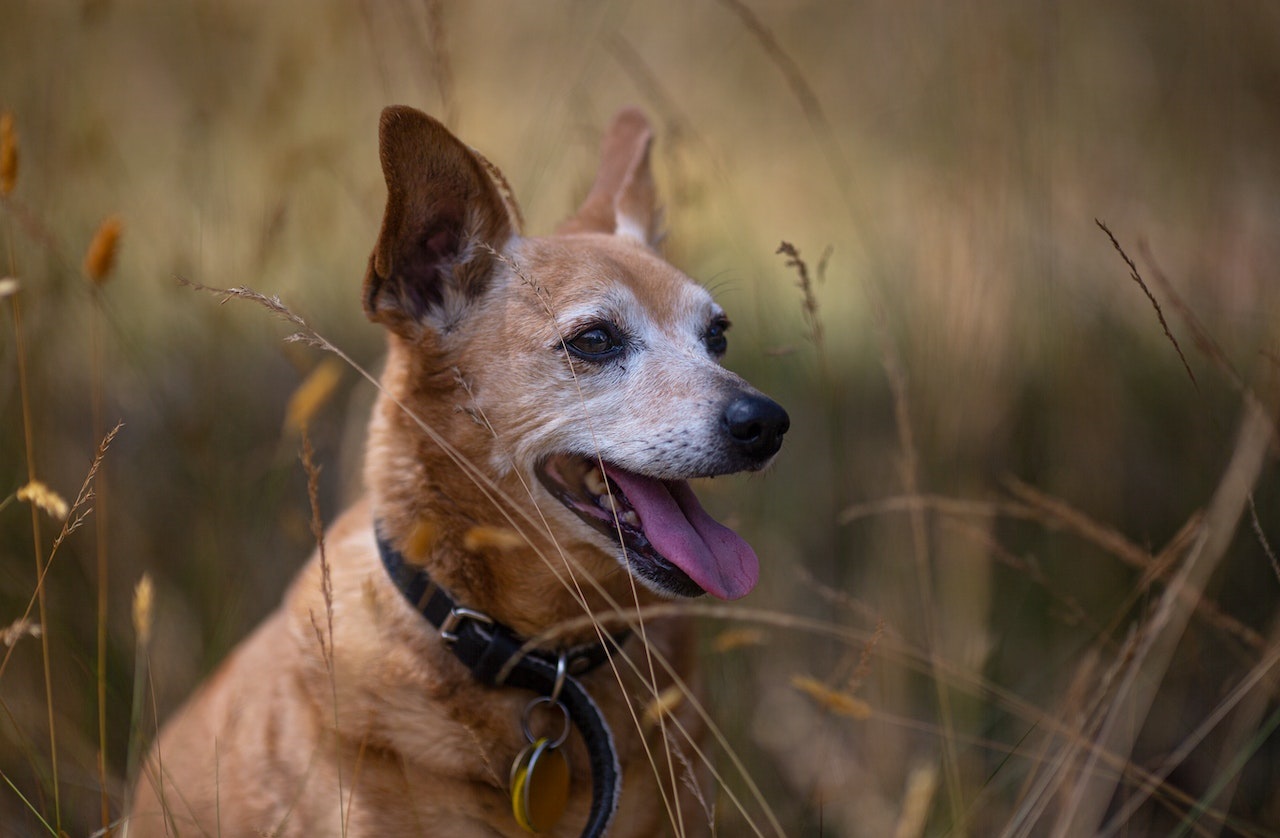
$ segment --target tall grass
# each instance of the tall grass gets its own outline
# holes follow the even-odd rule
[[[549,230],[582,194],[594,168],[595,133],[617,106],[637,101],[655,115],[670,259],[712,287],[735,321],[729,363],[788,407],[795,425],[771,474],[698,487],[710,507],[744,533],[764,558],[761,589],[738,606],[687,605],[702,620],[719,792],[711,801],[720,835],[1280,835],[1276,736],[1278,482],[1275,474],[1280,174],[1270,139],[1280,131],[1273,93],[1280,22],[1268,7],[1090,2],[1062,7],[739,2],[515,5],[480,3],[267,5],[11,4],[0,37],[0,306],[7,308],[0,371],[0,835],[86,835],[115,826],[138,756],[161,721],[270,607],[316,540],[313,529],[358,493],[358,451],[372,386],[303,345],[282,343],[272,318],[177,288],[174,277],[278,295],[355,364],[376,365],[381,336],[359,314],[358,285],[384,198],[374,149],[377,110],[398,100],[432,110],[504,169],[536,232]],[[108,211],[129,227],[112,269],[84,253]],[[145,643],[130,617],[136,584],[152,581]],[[663,724],[672,695],[650,696],[651,723]],[[309,469],[295,462],[302,427],[315,447]],[[57,522],[46,509],[84,486]]]

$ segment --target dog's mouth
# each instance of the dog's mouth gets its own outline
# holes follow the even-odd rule
[[[654,589],[672,595],[692,597],[707,593],[724,600],[738,599],[750,592],[758,580],[759,566],[757,555],[742,538],[706,513],[686,481],[654,479],[605,463],[603,474],[597,459],[571,455],[555,455],[542,462],[535,472],[548,491],[589,525],[626,549],[631,573]]]

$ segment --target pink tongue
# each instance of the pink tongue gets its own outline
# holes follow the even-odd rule
[[[607,473],[619,486],[638,515],[646,536],[657,552],[684,572],[709,594],[724,600],[737,599],[749,593],[757,583],[759,574],[758,558],[750,546],[734,532],[712,518],[701,506],[693,492],[685,481],[661,481],[606,466]]]

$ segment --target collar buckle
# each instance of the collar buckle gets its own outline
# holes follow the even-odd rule
[[[459,639],[458,631],[465,621],[482,624],[491,627],[496,623],[490,616],[479,611],[462,606],[455,606],[449,612],[439,626],[439,634],[444,642],[451,645]]]

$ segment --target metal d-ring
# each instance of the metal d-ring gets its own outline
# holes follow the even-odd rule
[[[570,731],[571,723],[568,710],[564,705],[548,696],[539,696],[530,701],[523,712],[521,721],[522,729],[527,741],[532,742],[536,741],[529,727],[529,718],[533,709],[540,704],[549,704],[557,708],[561,711],[563,719],[563,728],[558,738],[551,740],[549,747],[553,749],[560,747],[566,740]]]
[[[565,651],[561,651],[558,656],[556,675],[552,691],[549,697],[551,702],[557,703],[567,675],[567,655]]]

